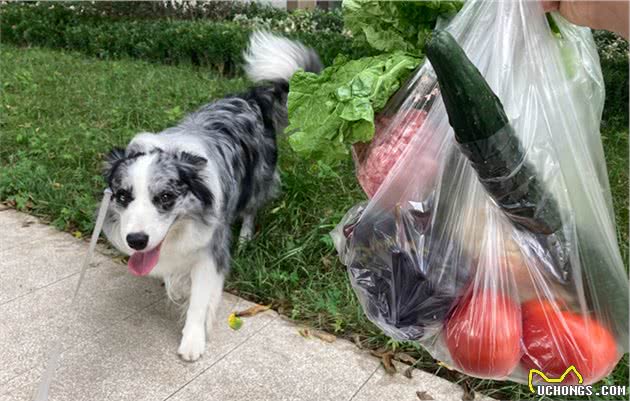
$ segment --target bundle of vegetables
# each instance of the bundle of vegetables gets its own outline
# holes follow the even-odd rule
[[[381,183],[382,171],[375,167],[378,178],[361,182],[372,199],[360,208],[351,210],[331,235],[367,316],[383,331],[396,339],[417,340],[436,358],[465,373],[479,377],[527,382],[530,368],[558,378],[572,365],[581,375],[585,384],[594,383],[610,373],[628,347],[628,282],[615,238],[607,186],[602,185],[603,154],[597,151],[599,143],[598,112],[604,99],[597,92],[601,82],[591,34],[558,18],[555,29],[562,33],[562,44],[552,32],[538,4],[525,0],[498,2],[470,0],[445,31],[436,31],[426,46],[427,60],[389,103],[377,121],[384,120],[393,144],[405,146]],[[564,46],[581,49],[568,64]],[[362,163],[371,158],[355,148],[355,157]],[[376,137],[372,149],[379,149],[384,141]],[[572,383],[578,377],[568,377],[564,383]],[[417,83],[437,81],[423,87]]]
[[[343,0],[344,27],[351,32],[357,42],[366,42],[381,55],[353,60],[340,56],[319,75],[301,71],[294,75],[290,83],[290,92],[288,98],[290,144],[295,151],[303,157],[333,166],[350,156],[351,145],[369,143],[384,121],[378,119],[378,113],[382,111],[390,99],[403,85],[409,76],[423,60],[422,52],[427,38],[439,17],[452,15],[461,5],[461,1],[395,2],[368,0]],[[393,152],[391,158],[381,158],[380,170],[386,170],[386,166],[396,159],[398,152]],[[402,143],[409,141],[409,135],[403,135]]]

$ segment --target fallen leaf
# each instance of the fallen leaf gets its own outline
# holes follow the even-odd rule
[[[238,330],[242,327],[243,323],[242,319],[241,319],[234,313],[233,313],[229,315],[228,320],[228,324],[230,328],[234,330]]]
[[[363,349],[363,346],[359,335],[358,334],[354,334],[353,336],[353,340],[355,344],[359,349]]]
[[[416,394],[419,400],[426,401],[434,400],[434,399],[428,392],[424,391],[416,391]]]
[[[438,365],[443,367],[449,370],[453,370],[455,369],[441,361],[438,361],[437,363]]]
[[[473,401],[475,398],[475,393],[474,391],[467,380],[464,380],[461,385],[463,389],[463,393],[462,398],[463,401]]]
[[[314,336],[326,342],[332,343],[332,342],[336,341],[336,336],[322,331],[317,330],[313,332],[313,336]]]
[[[412,373],[414,369],[413,366],[410,366],[404,370],[403,374],[406,378],[411,379],[412,379]]]
[[[235,315],[238,317],[248,317],[253,316],[270,309],[270,306],[267,306],[256,304],[251,307],[245,310],[236,312]]]
[[[310,332],[308,328],[302,328],[298,330],[298,332],[301,336],[305,338],[309,338],[310,336]]]
[[[395,355],[395,359],[399,360],[399,361],[407,363],[413,365],[417,362],[417,360],[409,355],[410,354],[402,353],[398,353]]]
[[[392,364],[393,358],[393,354],[390,352],[383,354],[381,360],[383,366],[385,370],[388,374],[395,374],[397,371],[396,367]]]
[[[376,350],[372,350],[370,351],[371,355],[381,358],[384,354],[389,352],[386,347],[382,347]]]
[[[72,234],[74,237],[79,239],[82,238],[82,233],[79,231],[76,231],[72,232]]]
[[[28,227],[32,225],[33,223],[34,225],[34,221],[29,220],[22,222],[22,227]]]

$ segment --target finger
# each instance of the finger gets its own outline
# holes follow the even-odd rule
[[[541,3],[545,12],[549,12],[554,11],[559,9],[560,1],[541,0]]]

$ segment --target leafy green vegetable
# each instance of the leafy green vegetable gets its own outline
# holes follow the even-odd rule
[[[386,52],[398,51],[417,52],[421,50],[440,16],[448,16],[457,12],[463,3],[459,1],[386,1],[364,0],[343,0],[344,25],[352,32],[356,40],[367,41],[369,45],[378,50]]]
[[[330,166],[348,157],[350,144],[372,140],[374,133],[374,115],[384,107],[388,100],[398,89],[411,72],[419,65],[421,59],[400,52],[386,54],[350,61],[343,57],[338,57],[333,64],[318,75],[301,71],[296,73],[291,80],[288,101],[288,109],[290,120],[287,132],[294,131],[288,140],[294,150],[303,157],[322,161]]]
[[[323,71],[320,76],[311,73],[299,72],[291,79],[288,106],[290,124],[286,131],[294,132],[289,141],[293,149],[303,157],[310,158],[327,165],[332,166],[349,155],[349,144],[370,141],[374,134],[374,115],[382,110],[390,97],[397,91],[408,76],[420,63],[424,45],[439,17],[455,13],[463,3],[456,1],[407,1],[343,0],[344,27],[351,31],[356,45],[373,48],[383,54],[352,61],[347,58],[337,58],[332,66]]]

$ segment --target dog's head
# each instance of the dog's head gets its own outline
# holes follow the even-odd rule
[[[201,156],[182,151],[176,152],[167,151],[156,148],[149,151],[136,151],[129,149],[115,149],[108,155],[104,171],[105,178],[113,194],[104,228],[104,232],[112,244],[124,253],[131,255],[129,262],[129,270],[136,275],[146,275],[155,267],[159,258],[160,248],[170,229],[180,216],[205,216],[213,207],[215,197],[205,181],[207,160]]]

